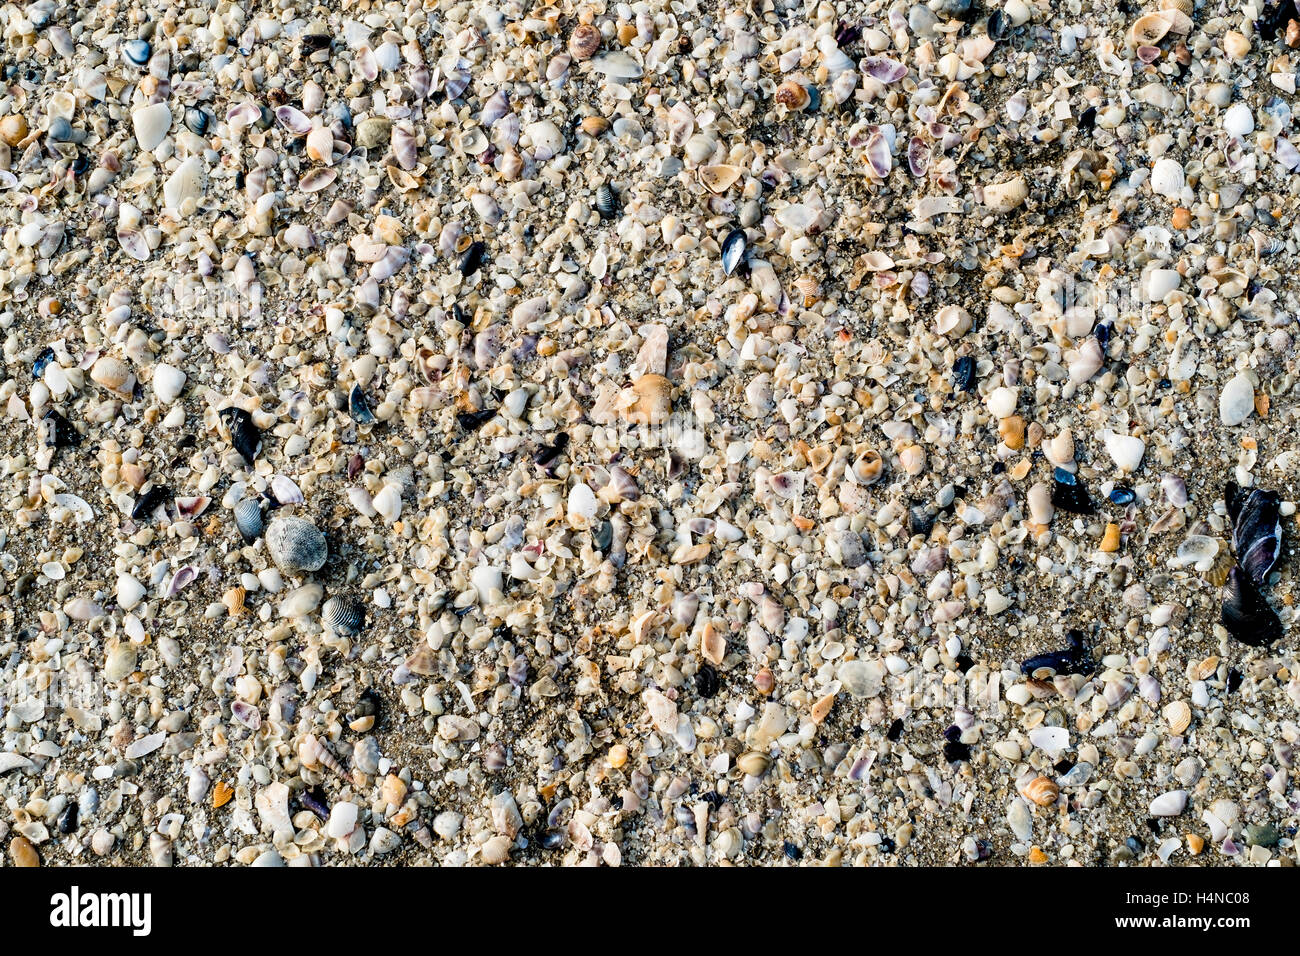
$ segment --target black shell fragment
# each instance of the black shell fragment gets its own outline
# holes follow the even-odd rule
[[[953,363],[953,379],[954,385],[959,391],[970,392],[974,390],[976,383],[976,364],[974,358],[970,356],[961,356]]]
[[[484,409],[479,411],[458,413],[456,417],[461,428],[467,431],[476,430],[496,416],[498,409]]]
[[[172,492],[160,485],[154,485],[149,490],[139,497],[131,513],[131,518],[137,521],[145,519],[151,516],[157,508],[172,499]]]
[[[253,422],[250,414],[243,409],[233,406],[221,410],[220,415],[225,418],[230,432],[232,445],[250,467],[253,465],[261,444],[260,431]]]
[[[1022,674],[1029,676],[1041,669],[1049,669],[1058,674],[1079,673],[1086,657],[1083,633],[1075,628],[1066,633],[1067,647],[1061,650],[1040,654],[1025,660],[1021,666]]]
[[[1057,467],[1054,471],[1054,477],[1051,500],[1054,507],[1075,514],[1090,515],[1095,513],[1096,508],[1087,491],[1074,474]]]
[[[747,239],[744,230],[740,228],[735,228],[730,231],[724,239],[721,246],[721,257],[724,273],[729,276],[733,274],[744,259],[747,245]]]
[[[541,446],[533,459],[535,464],[549,471],[567,446],[569,439],[568,433],[562,432],[557,435],[553,444]]]
[[[79,804],[72,800],[65,808],[58,817],[57,825],[58,829],[61,834],[70,834],[76,832],[78,825]]]
[[[1232,526],[1232,537],[1238,563],[1256,586],[1263,586],[1279,558],[1281,550],[1280,498],[1276,492],[1257,489],[1243,490],[1230,481],[1225,488],[1225,503]]]
[[[696,690],[699,696],[707,699],[715,696],[720,688],[720,682],[716,671],[710,664],[702,664],[696,674]]]
[[[1284,31],[1288,22],[1293,19],[1300,20],[1300,14],[1297,10],[1294,0],[1281,0],[1275,3],[1267,3],[1261,18],[1255,20],[1256,32],[1266,41],[1274,41],[1280,31]]]
[[[354,385],[349,395],[349,412],[354,421],[361,425],[370,425],[375,422],[376,418],[370,408],[364,393],[359,385]]]
[[[1282,627],[1280,619],[1242,569],[1234,565],[1224,586],[1221,622],[1232,637],[1241,642],[1253,646],[1266,646],[1278,640],[1282,635]]]
[[[55,409],[50,409],[43,417],[45,432],[44,440],[47,447],[62,448],[73,447],[81,443],[81,436],[68,419]]]
[[[323,787],[318,784],[313,787],[302,792],[298,798],[302,806],[313,813],[323,822],[327,822],[330,814],[329,799]]]
[[[482,240],[475,240],[461,257],[459,264],[459,270],[462,276],[468,277],[479,271],[482,265],[487,246]]]

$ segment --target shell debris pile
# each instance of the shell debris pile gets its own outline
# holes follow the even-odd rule
[[[491,2],[34,3],[0,5],[0,410],[0,847],[12,863],[296,864],[1130,864],[1295,864],[1298,797],[1290,781],[1300,729],[1294,549],[1296,483],[1300,22],[1292,2],[1059,3],[1037,0]]]

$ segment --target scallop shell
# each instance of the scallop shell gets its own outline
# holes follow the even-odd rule
[[[1059,796],[1059,788],[1057,784],[1045,776],[1038,776],[1026,784],[1021,791],[1024,797],[1039,806],[1045,807],[1053,805]]]
[[[324,565],[328,555],[328,547],[324,535],[308,520],[292,516],[276,518],[270,522],[266,532],[266,543],[270,557],[281,570],[293,574],[301,574],[318,570]]]
[[[1191,709],[1185,701],[1172,701],[1163,708],[1162,712],[1171,732],[1176,735],[1181,735],[1189,727],[1191,720]]]
[[[264,528],[264,520],[262,508],[258,499],[252,498],[245,498],[237,503],[233,509],[236,526],[244,540],[251,543],[261,536]]]
[[[358,601],[343,597],[332,597],[322,606],[322,621],[328,629],[338,634],[351,635],[358,634],[365,622],[365,607]]]

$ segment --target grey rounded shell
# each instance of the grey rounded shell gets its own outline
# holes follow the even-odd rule
[[[296,517],[277,517],[271,521],[266,531],[266,544],[272,561],[283,571],[294,574],[300,574],[319,570],[327,560],[328,548],[325,536],[309,521]]]
[[[365,608],[358,601],[345,597],[332,597],[322,606],[322,618],[326,627],[335,633],[350,635],[358,633],[364,624]]]
[[[234,506],[234,517],[236,526],[244,540],[250,543],[260,537],[265,526],[263,513],[260,501],[255,498],[244,498]]]

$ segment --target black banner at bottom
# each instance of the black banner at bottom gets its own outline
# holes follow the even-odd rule
[[[927,943],[966,939],[982,923],[1012,919],[1029,931],[1108,936],[1169,932],[1202,934],[1223,941],[1260,931],[1284,932],[1294,918],[1287,904],[1296,891],[1294,868],[1168,869],[815,869],[794,867],[768,871],[635,869],[598,873],[590,870],[482,869],[460,871],[386,868],[297,870],[232,869],[0,869],[0,890],[11,925],[34,937],[100,936],[138,943],[173,942],[181,932],[193,934],[196,919],[220,934],[258,934],[258,939],[301,939],[306,919],[331,944],[374,941],[378,926],[411,920],[411,928],[472,931],[476,935],[493,926],[557,927],[572,918],[585,928],[623,933],[683,906],[673,920],[689,920],[702,933],[756,917],[764,923],[763,934],[774,942],[786,933],[805,942],[813,924],[822,932],[842,925],[847,942],[869,927],[920,932]],[[348,918],[352,906],[371,911],[372,919]]]

